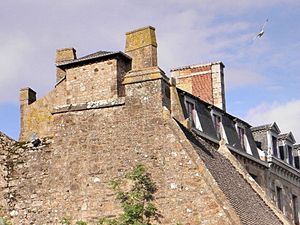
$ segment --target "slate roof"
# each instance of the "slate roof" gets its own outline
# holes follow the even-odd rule
[[[272,129],[273,129],[277,132],[280,133],[280,130],[277,124],[276,123],[275,121],[274,123],[262,125],[254,127],[251,127],[251,131],[253,132],[258,131],[266,131]]]
[[[296,143],[295,139],[292,133],[290,131],[289,133],[281,134],[278,135],[278,140],[288,140],[293,143]]]
[[[296,150],[300,150],[300,144],[296,144],[295,146],[294,144],[294,149]]]
[[[246,152],[246,149],[242,148],[240,140],[238,134],[236,130],[235,123],[237,122],[242,125],[245,129],[245,134],[247,138],[253,157],[260,159],[255,142],[250,129],[250,125],[244,121],[231,115],[220,109],[208,103],[203,101],[199,98],[192,95],[180,89],[176,89],[178,90],[180,102],[182,107],[185,118],[188,118],[187,111],[184,102],[184,95],[194,99],[198,103],[195,105],[198,115],[199,119],[202,129],[202,133],[219,142],[217,135],[211,116],[210,109],[212,109],[222,114],[222,124],[225,131],[228,142],[229,145],[240,152]]]
[[[242,223],[245,225],[280,225],[282,223],[256,192],[252,188],[227,159],[217,151],[218,145],[208,140],[195,136],[185,128],[181,126],[182,129],[188,139],[201,158],[221,189],[240,218]]]
[[[266,124],[262,125],[254,127],[251,128],[252,131],[254,131],[267,130],[273,125],[271,124]]]
[[[184,70],[188,69],[201,67],[208,66],[216,64],[222,64],[223,66],[224,67],[225,67],[223,63],[220,61],[216,61],[218,62],[213,62],[201,64],[193,64],[179,67],[173,68],[170,70],[171,72],[175,71]]]
[[[80,63],[84,62],[88,62],[92,60],[100,59],[100,58],[117,56],[118,55],[128,60],[131,60],[131,58],[127,55],[124,53],[120,51],[113,52],[109,51],[100,51],[93,53],[73,60],[66,61],[59,63],[56,64],[57,67],[64,67]]]

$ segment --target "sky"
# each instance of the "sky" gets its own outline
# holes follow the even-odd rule
[[[297,142],[300,143],[300,77],[299,73],[300,63],[300,0],[264,0],[260,1],[246,0],[162,0],[143,1],[135,0],[64,0],[12,0],[8,1],[0,1],[0,130],[17,140],[19,133],[19,88],[30,87],[37,92],[38,98],[43,96],[53,88],[55,83],[55,52],[57,48],[74,47],[79,57],[101,50],[114,51],[124,50],[126,31],[150,25],[156,27],[159,65],[168,75],[171,68],[187,65],[221,61],[225,64],[225,81],[227,112],[240,118],[255,126],[276,121],[282,133],[292,131]],[[267,19],[265,33],[261,38],[253,39]]]

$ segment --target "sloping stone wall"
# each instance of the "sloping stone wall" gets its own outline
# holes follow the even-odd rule
[[[159,221],[163,224],[175,224],[179,222],[186,224],[240,224],[239,219],[201,160],[194,152],[192,146],[187,143],[180,129],[172,118],[163,117],[161,94],[161,80],[157,80],[135,85],[134,97],[127,97],[125,105],[101,109],[58,114],[54,116],[55,134],[53,141],[50,145],[35,149],[19,150],[15,154],[11,161],[14,165],[12,177],[16,182],[12,191],[15,195],[14,216],[12,220],[16,224],[57,224],[64,217],[94,221],[100,216],[113,216],[119,213],[120,209],[109,186],[110,181],[115,178],[122,177],[129,169],[137,164],[143,164],[147,167],[158,187],[156,195],[156,203],[162,216]],[[142,97],[151,93],[149,100]],[[137,97],[139,92],[141,98]]]

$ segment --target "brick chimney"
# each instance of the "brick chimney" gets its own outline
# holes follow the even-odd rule
[[[202,100],[214,105],[223,110],[226,111],[225,99],[224,76],[223,70],[225,65],[221,62],[217,62],[213,63],[196,65],[192,65],[171,70],[171,77],[174,77],[176,80],[176,86],[181,89],[186,91],[198,97]]]
[[[56,52],[56,64],[57,64],[68,61],[73,60],[77,58],[76,55],[76,50],[73,48],[63,48],[61,49],[57,49]],[[65,71],[57,67],[56,78],[56,82],[60,81],[65,75]]]
[[[153,67],[157,66],[157,45],[156,41],[155,28],[148,26],[149,27],[145,27],[135,30],[126,33],[126,40],[125,53],[131,57],[132,59],[132,70],[138,70],[143,69],[149,67]]]

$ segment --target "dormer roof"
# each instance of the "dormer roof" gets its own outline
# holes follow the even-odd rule
[[[284,140],[288,141],[293,144],[297,143],[296,142],[294,137],[292,133],[293,132],[291,132],[287,133],[278,135],[278,140]]]
[[[275,123],[277,122],[274,122],[272,123],[259,126],[253,127],[251,129],[252,132],[261,131],[272,131],[278,134],[281,132],[277,124]]]

